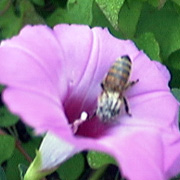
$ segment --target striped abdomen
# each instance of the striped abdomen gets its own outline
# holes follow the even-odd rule
[[[127,56],[122,56],[122,57],[117,59],[110,69],[103,83],[104,90],[109,91],[123,92],[124,89],[128,81],[130,75],[131,67],[131,61],[129,57]]]

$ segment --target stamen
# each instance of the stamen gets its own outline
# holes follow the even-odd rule
[[[84,110],[81,114],[80,120],[81,119],[82,120],[86,120],[88,116],[88,115]]]
[[[78,128],[83,122],[87,120],[88,116],[88,115],[84,110],[81,114],[80,119],[76,119],[71,125],[71,127],[74,135],[77,131],[78,129]]]

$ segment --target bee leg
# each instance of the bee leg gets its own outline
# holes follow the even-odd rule
[[[132,114],[130,112],[127,100],[124,96],[123,98],[124,104],[125,105],[125,109],[126,113],[130,116],[132,116]]]
[[[101,87],[104,91],[104,83],[102,81],[101,86]]]
[[[139,82],[139,79],[135,80],[137,81],[131,81],[128,83],[127,84],[125,88],[125,90],[134,85],[138,82]]]
[[[107,95],[107,91],[105,89],[103,81],[101,84],[101,87],[104,93],[105,92]]]
[[[87,120],[92,119],[96,116],[96,110],[92,115],[87,118],[89,119]]]

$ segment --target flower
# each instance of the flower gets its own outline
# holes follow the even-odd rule
[[[3,99],[11,111],[19,116],[29,125],[35,128],[36,132],[41,133],[48,132],[54,135],[68,144],[72,151],[72,154],[83,150],[96,150],[108,153],[115,157],[124,176],[132,180],[156,179],[161,180],[167,179],[175,175],[180,172],[180,135],[178,127],[178,112],[179,104],[170,92],[168,85],[170,78],[169,73],[165,67],[158,62],[152,61],[129,40],[120,40],[112,36],[105,27],[105,29],[97,27],[91,29],[87,26],[81,25],[69,25],[63,24],[55,26],[53,29],[43,25],[24,27],[18,35],[9,40],[2,41],[0,49],[0,82],[7,87],[3,93]],[[128,100],[132,116],[131,118],[123,111],[118,118],[118,123],[111,125],[105,125],[101,123],[97,117],[91,119],[84,122],[80,125],[76,134],[74,134],[70,125],[80,117],[83,110],[92,116],[96,108],[97,98],[101,91],[100,84],[111,65],[117,58],[124,55],[128,55],[132,61],[132,70],[130,80],[140,79],[138,83],[124,92]],[[60,157],[59,163],[65,159]]]

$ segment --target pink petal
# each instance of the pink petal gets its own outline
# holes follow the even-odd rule
[[[56,101],[59,102],[57,100],[59,93],[56,88],[53,81],[46,70],[40,65],[38,63],[32,56],[21,50],[15,48],[9,47],[1,47],[0,52],[0,58],[2,59],[0,62],[0,68],[1,66],[0,75],[0,79],[1,83],[22,89],[33,91],[40,93],[41,93],[52,98]]]
[[[169,133],[170,134],[163,133],[163,137],[165,149],[164,162],[165,176],[166,174],[167,179],[169,179],[174,176],[175,176],[179,173],[180,173],[180,141],[180,137],[179,130],[176,129],[176,131],[174,130]]]
[[[133,80],[139,79],[139,82],[131,88],[129,88],[127,95],[132,96],[137,96],[145,94],[151,93],[151,94],[158,91],[169,91],[168,83],[169,79],[169,75],[167,79],[167,76],[159,70],[161,69],[165,69],[164,66],[159,63],[152,61],[142,52],[139,52],[138,56],[134,59],[134,63],[132,65],[132,72],[131,76]],[[157,66],[158,63],[158,68]]]
[[[157,67],[158,69],[167,80],[168,81],[170,81],[170,77],[171,79],[170,74],[168,70],[165,65],[164,67],[160,62],[156,61],[153,61]]]
[[[147,178],[152,179],[164,180],[164,164],[162,160],[164,158],[163,154],[164,150],[160,132],[157,131],[152,128],[136,128],[132,127],[128,127],[116,128],[111,134],[110,132],[99,138],[94,139],[88,138],[77,137],[76,139],[72,137],[67,137],[66,135],[66,140],[71,143],[76,145],[77,149],[82,149],[102,151],[110,154],[115,157],[124,176],[129,179],[137,180],[141,179],[142,180]],[[62,137],[62,133],[58,133],[60,137]]]
[[[50,98],[42,95],[42,94],[35,92],[31,92],[31,91],[12,88],[8,88],[4,91],[3,96],[4,100],[6,104],[8,104],[10,109],[14,114],[18,114],[25,122],[31,126],[36,127],[38,132],[44,132],[48,130],[48,128],[56,126],[54,127],[58,128],[61,132],[61,133],[66,132],[66,134],[68,133],[72,133],[70,128],[67,123],[68,122],[64,114],[63,109],[61,104],[54,101]],[[23,114],[22,112],[23,109]]]
[[[121,168],[124,175],[129,179],[137,180],[142,179],[140,180],[151,179],[156,179],[160,180],[160,179],[164,180],[163,171],[163,160],[162,162],[163,154],[163,145],[160,136],[157,132],[150,128],[144,128],[144,130],[141,129],[140,128],[138,132],[136,129],[132,128],[131,129],[132,132],[127,134],[124,127],[124,131],[120,132],[117,138],[113,140],[113,143],[119,145],[116,145],[116,149],[114,151],[115,156],[118,160],[120,167]]]
[[[131,109],[132,117],[129,117],[126,115],[120,118],[121,125],[122,124],[127,124],[135,126],[146,126],[165,129],[173,128],[177,128],[177,118],[176,118],[178,110],[178,105],[176,99],[167,91],[156,91],[156,92],[144,94],[139,95],[135,97],[129,99],[129,105]]]
[[[19,35],[12,38],[12,39],[1,42],[0,58],[4,60],[0,62],[2,69],[0,72],[1,83],[7,84],[11,86],[19,86],[27,88],[31,88],[36,91],[44,93],[48,93],[59,98],[63,99],[66,93],[67,89],[67,82],[63,74],[64,72],[62,68],[63,67],[62,54],[60,51],[59,45],[51,29],[45,26],[37,26],[27,26],[23,28]],[[58,90],[61,89],[61,91]]]

